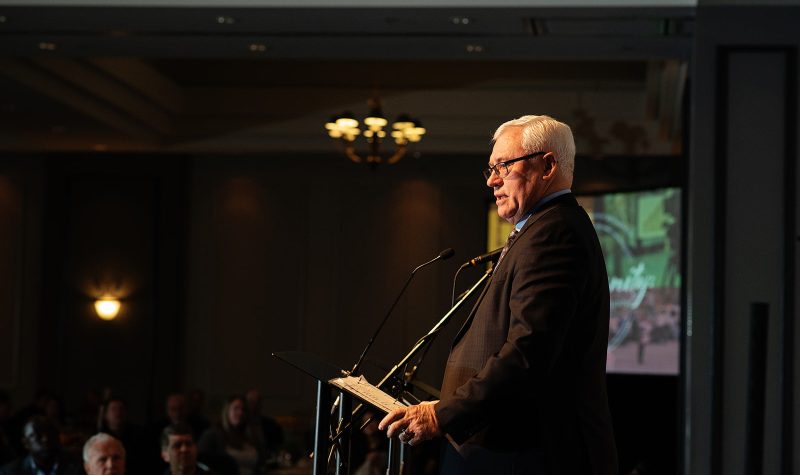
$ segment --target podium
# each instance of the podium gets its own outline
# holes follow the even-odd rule
[[[396,407],[405,407],[403,402],[390,396],[360,377],[348,376],[347,372],[311,353],[298,351],[273,352],[274,356],[314,378],[317,382],[316,395],[315,426],[312,471],[313,475],[327,475],[327,469],[330,461],[328,455],[332,447],[338,446],[336,469],[336,475],[348,475],[350,466],[349,460],[350,430],[352,426],[353,400],[369,405],[386,414]],[[403,473],[405,453],[404,447],[401,443],[399,457],[393,457],[395,440],[390,439],[388,452],[389,456],[387,474]],[[338,415],[339,423],[335,436],[331,436],[330,426],[332,394],[335,390],[339,393]]]
[[[313,475],[327,475],[327,468],[329,464],[329,452],[333,444],[338,444],[336,475],[349,475],[349,433],[354,413],[352,406],[354,400],[373,406],[380,411],[387,413],[396,407],[406,406],[403,402],[392,397],[379,389],[408,365],[416,354],[433,340],[443,327],[475,291],[491,276],[493,268],[490,266],[479,280],[465,292],[446,314],[433,326],[389,372],[375,387],[361,378],[351,376],[345,371],[313,354],[299,351],[289,351],[273,353],[275,357],[304,372],[317,380],[316,398]],[[403,474],[406,454],[405,445],[394,439],[389,439],[387,475]],[[339,393],[338,413],[339,423],[334,436],[330,435],[330,427],[332,392],[335,388]]]

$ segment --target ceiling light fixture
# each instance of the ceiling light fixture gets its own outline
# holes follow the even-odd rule
[[[404,157],[409,143],[420,142],[426,131],[419,120],[412,119],[406,114],[399,115],[391,127],[390,135],[394,139],[396,146],[394,153],[385,158],[381,155],[380,146],[383,139],[387,137],[388,121],[383,115],[380,100],[376,97],[368,101],[370,112],[363,122],[364,127],[363,132],[352,112],[347,111],[330,119],[325,125],[328,134],[332,139],[340,141],[344,146],[344,153],[352,161],[356,163],[367,163],[374,167],[380,163],[394,164]],[[368,142],[368,155],[364,158],[355,151],[355,140],[358,135],[363,135]]]

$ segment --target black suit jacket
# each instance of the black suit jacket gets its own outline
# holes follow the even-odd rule
[[[609,316],[609,291],[603,254],[590,219],[571,194],[566,194],[547,203],[530,217],[504,256],[455,339],[446,368],[440,402],[435,406],[441,429],[459,444],[463,444],[461,452],[468,457],[470,445],[515,459],[533,448],[543,449],[549,474],[617,474],[617,457],[607,400],[605,366]]]

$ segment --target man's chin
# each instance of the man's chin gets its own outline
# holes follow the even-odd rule
[[[514,222],[515,214],[511,212],[508,210],[504,210],[498,209],[498,216],[502,219],[511,223],[514,224]]]

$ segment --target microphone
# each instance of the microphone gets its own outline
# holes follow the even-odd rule
[[[453,284],[451,300],[451,306],[455,305],[456,297],[455,293],[456,289],[456,284],[459,273],[464,269],[468,267],[474,267],[482,263],[491,261],[492,262],[496,262],[502,252],[503,248],[500,248],[493,251],[477,256],[462,264],[455,274],[453,280]],[[457,298],[460,300],[466,292],[464,292]]]
[[[454,255],[455,251],[451,248],[446,248],[439,253],[436,257],[420,265],[414,269],[411,273],[412,278],[417,271],[429,265],[430,264],[439,260],[444,260],[448,259]],[[401,292],[405,291],[405,286]]]
[[[455,252],[452,248],[448,248],[443,250],[442,250],[437,257],[443,260],[449,259],[450,257],[454,256]]]
[[[479,264],[489,261],[496,261],[499,257],[502,252],[503,248],[500,248],[473,258],[469,260],[467,264],[470,266],[476,266]]]

